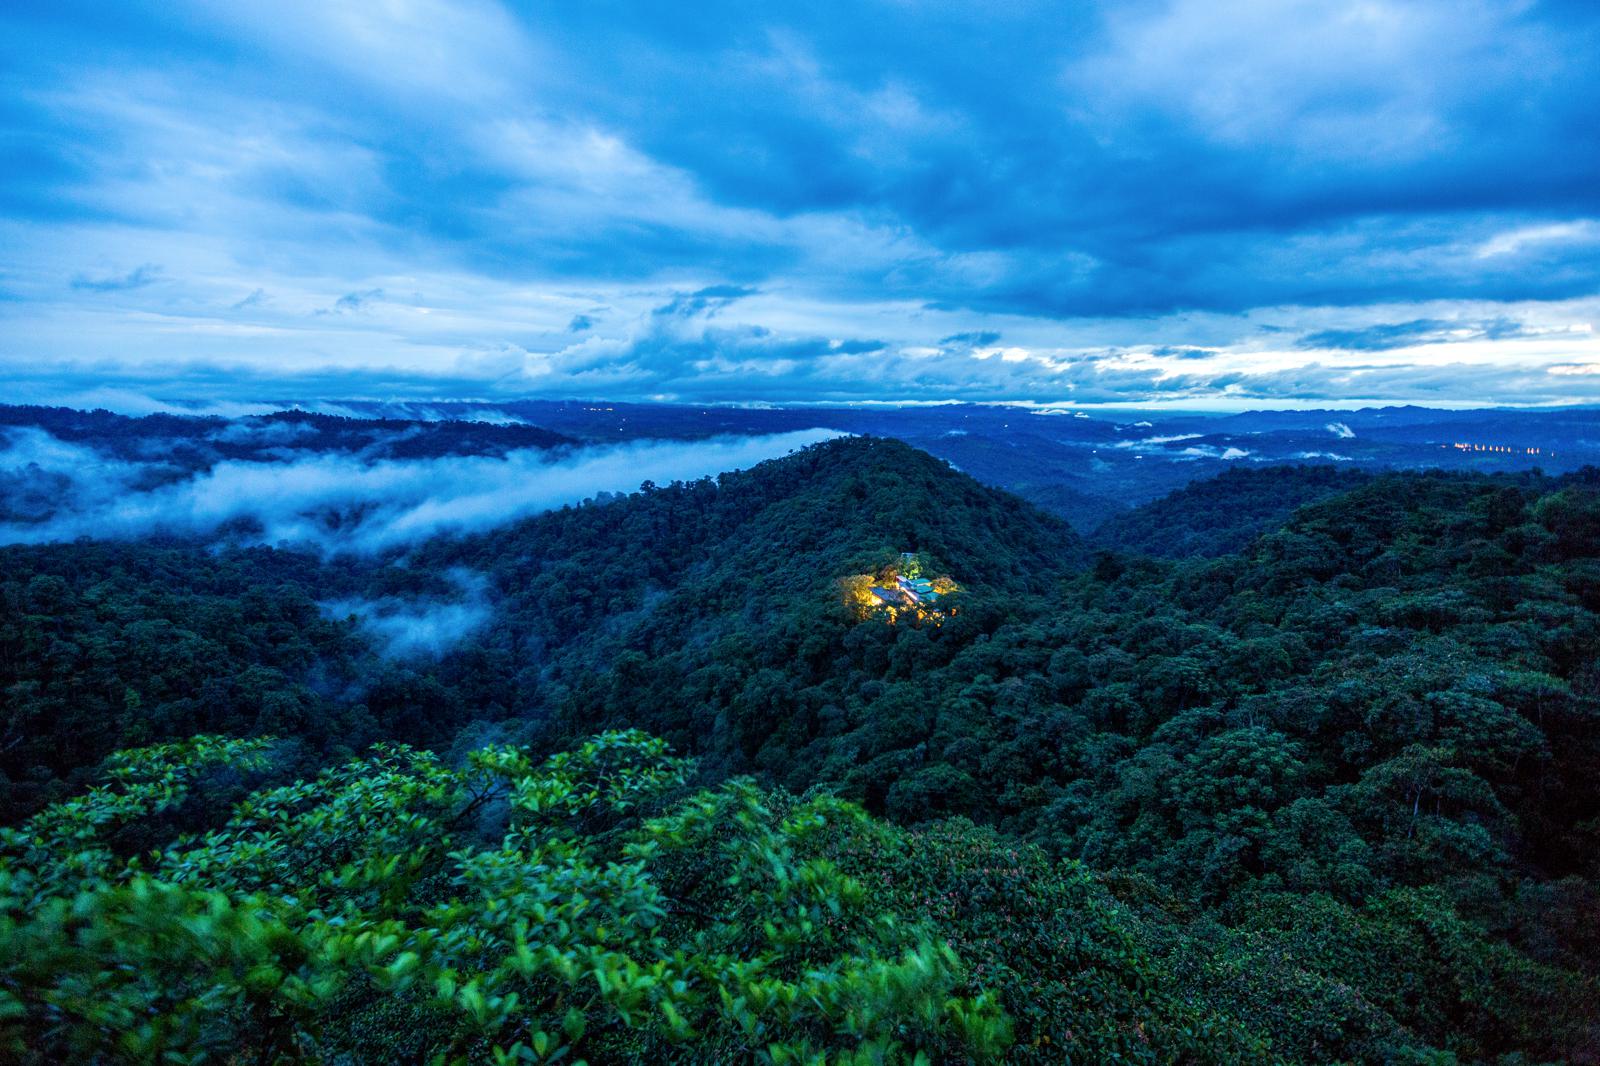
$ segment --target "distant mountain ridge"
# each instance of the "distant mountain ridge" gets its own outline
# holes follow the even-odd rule
[[[552,449],[577,445],[576,438],[519,422],[497,424],[477,421],[363,418],[290,410],[234,418],[206,415],[152,414],[133,418],[103,410],[83,411],[69,408],[0,405],[0,431],[7,427],[39,429],[62,441],[93,446],[113,455],[137,459],[149,458],[149,442],[161,442],[173,463],[199,469],[226,460],[269,461],[283,458],[284,449],[314,452],[361,453],[372,459],[414,459],[456,455],[501,455],[520,448]]]
[[[1370,471],[1441,469],[1487,472],[1569,471],[1600,462],[1600,410],[1592,408],[1447,410],[1408,406],[1346,410],[1255,411],[1222,415],[1167,411],[1099,410],[971,404],[919,406],[735,407],[516,399],[492,402],[345,402],[317,406],[357,417],[294,411],[234,420],[182,415],[124,416],[42,408],[0,407],[0,427],[31,425],[133,456],[139,445],[174,450],[187,470],[231,458],[270,460],[295,448],[396,458],[505,454],[511,450],[663,440],[690,441],[821,429],[901,440],[1065,518],[1085,534],[1122,512],[1235,467],[1324,464]]]

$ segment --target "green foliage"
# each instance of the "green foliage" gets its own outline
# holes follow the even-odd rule
[[[1370,479],[1370,473],[1323,464],[1231,469],[1213,478],[1197,481],[1141,507],[1112,516],[1097,527],[1091,539],[1095,546],[1117,551],[1136,552],[1167,558],[1214,557],[1241,551],[1260,535],[1279,527],[1298,507],[1344,493]]]
[[[141,856],[118,858],[101,841],[116,824],[169,806],[204,765],[259,756],[260,742],[197,741],[118,756],[111,785],[45,810],[0,840],[0,1045],[12,1060],[310,1061],[408,1059],[447,1062],[671,1061],[832,1062],[994,1061],[1010,1043],[1010,1023],[987,993],[961,994],[965,974],[955,953],[914,916],[888,910],[817,849],[822,841],[865,820],[860,810],[827,799],[800,804],[738,780],[673,801],[693,768],[657,740],[632,732],[604,734],[539,763],[508,747],[477,751],[464,770],[446,770],[432,756],[392,745],[311,781],[265,790],[240,801],[226,825]]]
[[[1017,1062],[1246,1063],[1271,1059],[1270,1043],[1213,1006],[1198,1002],[1171,978],[1144,938],[1140,920],[1078,863],[1053,860],[1039,848],[1007,840],[962,818],[917,832],[898,832],[874,823],[859,823],[851,833],[835,833],[830,845],[836,857],[903,910],[930,916],[968,963],[971,986],[989,988],[1015,1021],[1016,1042],[1010,1059]]]
[[[346,624],[323,619],[314,598],[350,584],[350,577],[321,566],[311,557],[262,549],[221,554],[163,544],[83,543],[0,549],[0,787],[0,808],[13,820],[86,784],[95,765],[119,748],[186,739],[195,734],[284,735],[317,751],[342,756],[387,736],[406,733],[416,740],[445,740],[450,732],[430,736],[373,701],[350,703],[329,696],[358,677],[384,673]]]
[[[18,893],[63,894],[99,884],[105,869],[116,861],[111,847],[117,832],[138,820],[161,814],[185,800],[197,777],[217,765],[260,766],[268,742],[199,736],[186,741],[119,753],[106,760],[108,783],[91,788],[85,795],[53,805],[36,814],[19,829],[0,828],[0,870],[11,877],[7,890]]]

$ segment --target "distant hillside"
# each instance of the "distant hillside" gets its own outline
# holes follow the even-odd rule
[[[0,440],[6,428],[39,428],[61,441],[90,446],[121,459],[148,460],[157,448],[161,457],[184,469],[203,469],[224,460],[280,461],[290,452],[360,453],[367,459],[414,459],[456,455],[500,455],[522,448],[550,449],[576,444],[574,438],[535,426],[519,423],[496,424],[472,421],[437,421],[385,418],[354,418],[294,410],[233,419],[165,414],[130,417],[103,410],[81,411],[68,408],[0,405]]]
[[[1370,480],[1370,473],[1327,465],[1297,465],[1230,469],[1214,478],[1193,482],[1160,499],[1112,517],[1097,528],[1089,539],[1094,547],[1166,558],[1216,557],[1245,549],[1259,535],[1277,527],[1302,505],[1339,494]]]

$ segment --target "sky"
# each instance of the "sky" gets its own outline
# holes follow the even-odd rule
[[[746,403],[949,401],[1220,408],[1416,403],[1446,405],[1600,403],[1600,5],[1588,0],[1124,0],[1072,3],[863,0],[786,5],[359,0],[97,2],[8,0],[0,14],[0,399],[141,411],[179,403],[219,410],[287,400],[571,398]]]

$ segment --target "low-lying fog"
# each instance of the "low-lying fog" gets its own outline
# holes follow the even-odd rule
[[[160,533],[196,536],[225,535],[246,542],[308,546],[327,552],[373,553],[414,544],[438,534],[469,534],[602,494],[636,491],[645,480],[666,484],[748,467],[841,434],[825,429],[692,441],[643,441],[552,452],[531,447],[499,456],[449,456],[427,459],[367,459],[359,455],[281,450],[276,461],[223,461],[195,473],[156,455],[136,460],[116,457],[88,445],[61,440],[36,427],[0,430],[0,543],[35,543],[90,538],[131,538]]]

